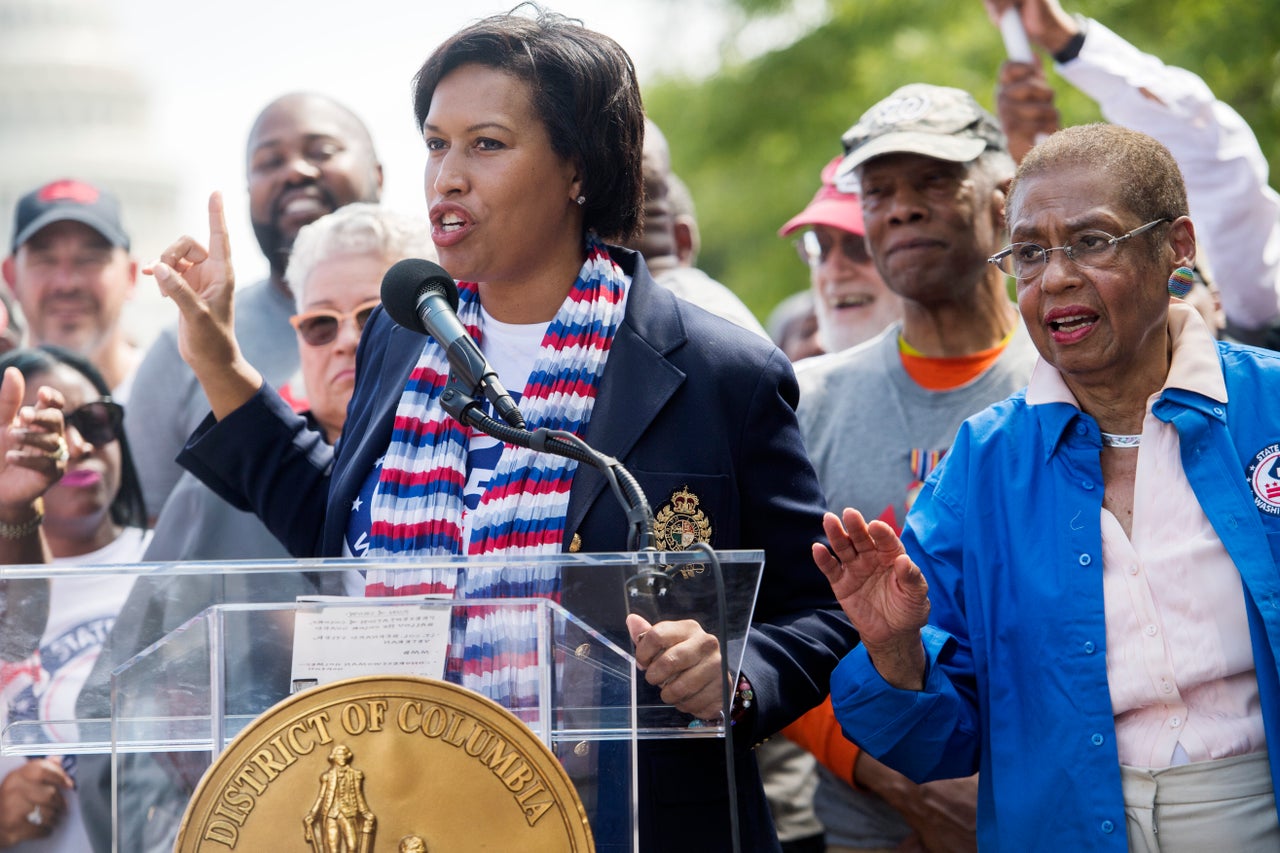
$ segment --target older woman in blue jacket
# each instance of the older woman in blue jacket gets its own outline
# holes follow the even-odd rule
[[[980,773],[979,841],[990,850],[1255,850],[1280,848],[1275,796],[1277,777],[1268,742],[1280,742],[1280,571],[1280,359],[1272,353],[1215,341],[1197,313],[1177,299],[1194,257],[1195,239],[1180,172],[1166,149],[1148,136],[1115,126],[1065,129],[1034,149],[1022,163],[1007,202],[1013,244],[991,259],[1016,279],[1019,308],[1041,356],[1027,389],[971,418],[912,508],[901,541],[884,525],[851,511],[824,520],[833,551],[815,547],[815,558],[864,641],[833,674],[833,703],[845,733],[874,755],[917,780]]]

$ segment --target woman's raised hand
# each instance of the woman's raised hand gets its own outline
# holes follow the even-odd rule
[[[842,518],[827,512],[822,523],[831,548],[818,544],[813,545],[813,559],[827,578],[842,608],[859,633],[862,642],[882,676],[893,685],[910,689],[920,689],[923,682],[925,659],[919,631],[927,622],[930,609],[927,580],[906,553],[900,540],[889,525],[879,520],[868,523],[857,510],[845,509]]]
[[[239,353],[232,326],[234,275],[221,195],[215,191],[208,200],[209,245],[207,249],[191,236],[183,235],[162,252],[159,260],[142,271],[154,276],[163,294],[173,299],[180,312],[179,329],[180,350],[184,359],[196,369],[197,362],[228,363]]]
[[[262,376],[243,358],[235,336],[233,318],[234,271],[221,194],[215,191],[209,198],[209,245],[207,249],[192,237],[184,235],[164,250],[159,260],[142,271],[154,276],[163,294],[173,299],[179,310],[179,347],[182,357],[192,368],[203,387],[216,417],[221,418],[248,401],[262,384]]]

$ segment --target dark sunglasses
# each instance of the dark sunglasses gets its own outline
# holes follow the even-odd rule
[[[122,433],[123,407],[108,398],[104,398],[83,405],[76,409],[64,414],[64,421],[69,427],[74,427],[81,437],[90,444],[99,447],[118,440]]]
[[[374,299],[360,305],[350,312],[340,312],[333,309],[317,309],[294,315],[290,318],[290,322],[299,333],[306,344],[317,347],[331,344],[337,338],[342,322],[349,318],[353,319],[357,332],[362,331],[374,309],[380,304],[380,300]]]

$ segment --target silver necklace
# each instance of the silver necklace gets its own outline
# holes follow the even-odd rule
[[[1137,434],[1129,435],[1100,432],[1103,445],[1107,447],[1122,448],[1136,448],[1140,446],[1141,438],[1141,434]]]

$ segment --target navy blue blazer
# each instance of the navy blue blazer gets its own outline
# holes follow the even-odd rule
[[[786,356],[767,341],[672,295],[654,282],[638,253],[611,247],[609,252],[633,278],[624,320],[616,335],[584,439],[596,450],[620,459],[639,482],[655,509],[684,487],[698,496],[712,526],[711,544],[717,549],[763,548],[767,559],[743,666],[756,694],[755,708],[734,728],[742,850],[779,850],[750,748],[826,698],[831,670],[858,639],[811,558],[810,544],[822,540],[823,495],[803,446],[794,413],[799,391]],[[205,421],[178,460],[232,504],[257,512],[295,557],[340,555],[351,503],[371,468],[389,445],[395,408],[426,339],[397,325],[379,309],[367,325],[357,356],[357,382],[341,441],[333,453],[269,388],[220,422]],[[643,742],[640,773],[642,849],[663,852],[729,850],[723,745],[713,740]],[[606,552],[627,550],[626,517],[599,472],[582,464],[573,476],[564,543],[578,539],[583,551]],[[613,625],[626,643],[617,580],[602,573],[571,586],[578,600],[565,606],[583,614],[583,600],[599,592],[599,627]]]

